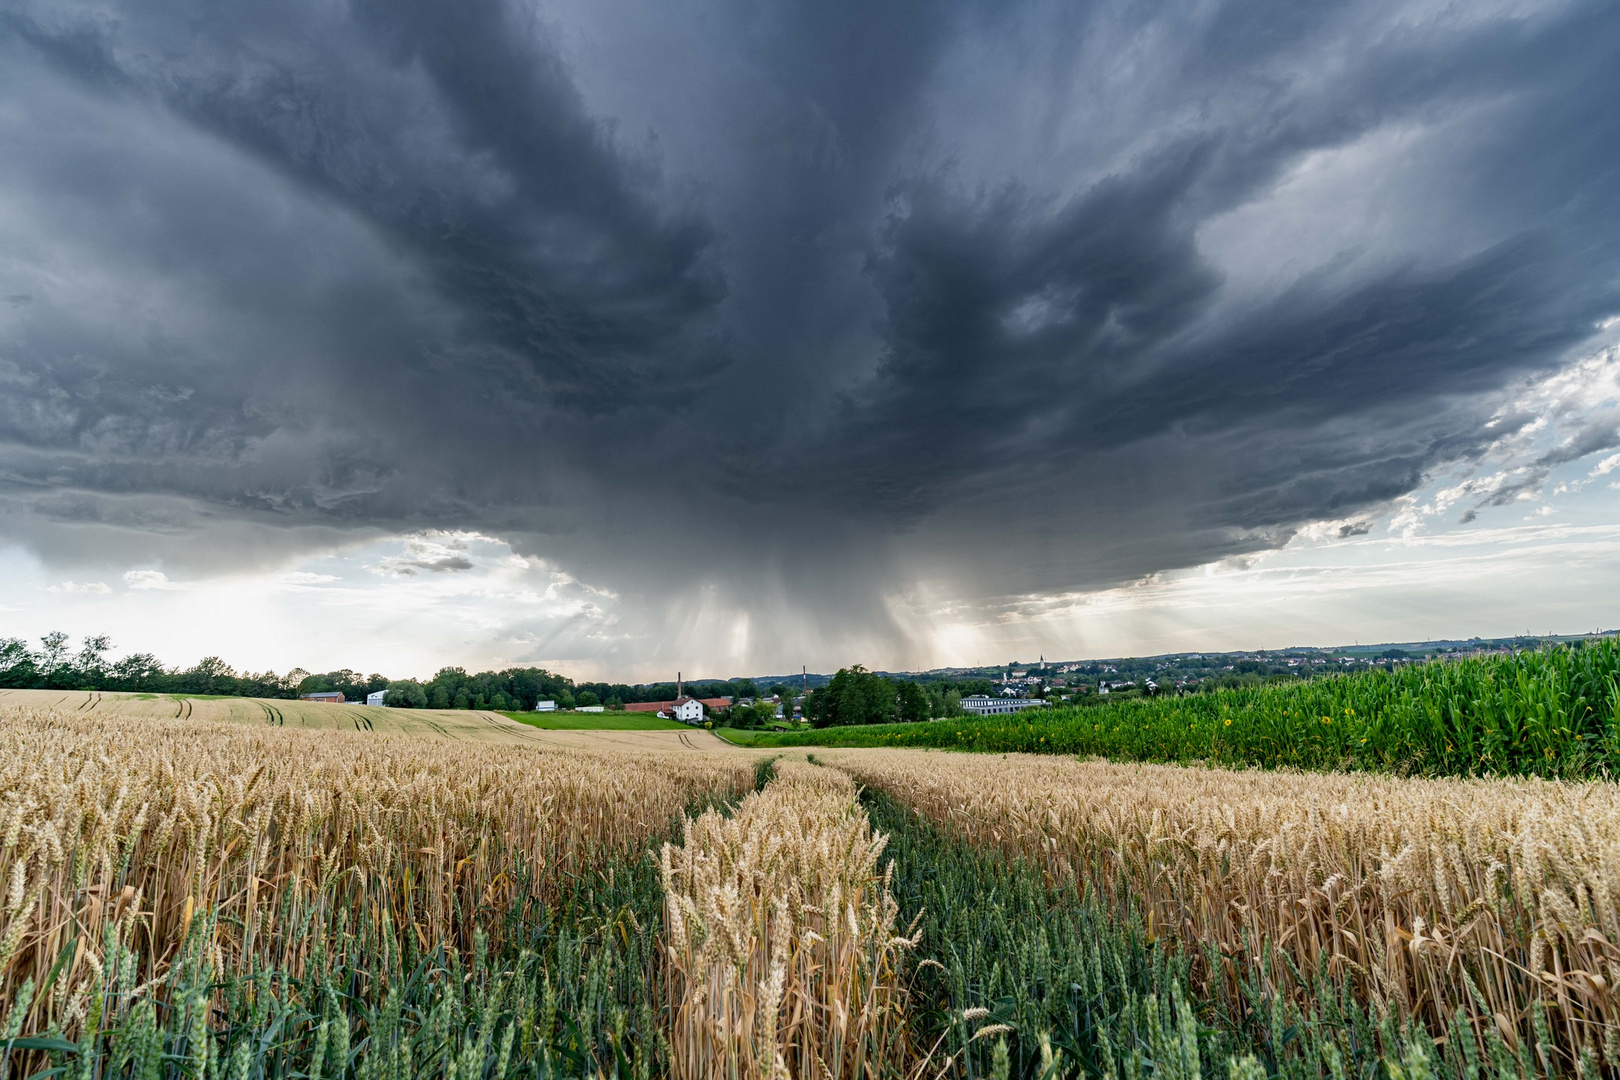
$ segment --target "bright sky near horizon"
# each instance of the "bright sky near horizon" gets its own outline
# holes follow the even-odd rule
[[[1620,22],[1603,0],[1453,5],[1413,0],[1191,0],[1171,4],[644,0],[272,0],[246,8],[197,0],[23,0],[0,13],[0,637],[99,633],[178,665],[216,654],[240,669],[348,667],[397,675],[534,662],[577,676],[641,680],[867,666],[896,670],[1005,661],[1620,628],[1620,109]]]

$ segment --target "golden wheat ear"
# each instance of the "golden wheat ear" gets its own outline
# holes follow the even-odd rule
[[[690,824],[683,847],[664,851],[669,968],[669,1010],[672,1075],[678,1079],[875,1076],[904,1074],[915,1056],[908,1039],[902,957],[912,942],[894,932],[898,911],[878,862],[882,848],[846,774],[784,758],[762,792],[748,796],[729,819],[712,812]],[[694,909],[715,913],[707,922],[681,916]]]

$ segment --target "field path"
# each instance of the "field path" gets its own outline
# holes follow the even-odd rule
[[[335,705],[287,699],[218,698],[88,691],[11,690],[0,690],[0,704],[44,709],[48,708],[95,712],[99,715],[150,717],[155,720],[221,721],[244,724],[409,734],[440,740],[566,748],[689,751],[739,750],[706,730],[542,730],[522,724],[493,712],[461,710],[408,710],[358,705]]]

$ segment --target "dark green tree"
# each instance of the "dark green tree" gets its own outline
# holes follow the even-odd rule
[[[419,682],[413,679],[391,681],[385,693],[384,703],[390,707],[407,708],[425,708],[428,700],[425,689]]]
[[[928,696],[920,685],[910,680],[902,680],[897,685],[898,719],[903,722],[917,722],[932,719],[932,712]]]

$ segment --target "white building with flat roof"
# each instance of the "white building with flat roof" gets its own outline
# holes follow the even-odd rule
[[[960,703],[965,713],[976,715],[1009,714],[1033,707],[1044,706],[1046,702],[1040,699],[1022,699],[996,698],[980,695],[963,698]]]
[[[380,706],[384,705],[384,698],[387,690],[379,690],[368,694],[366,698],[366,704],[369,706]]]
[[[539,712],[547,712],[556,711],[557,705],[555,700],[541,700],[536,703],[534,711]]]

